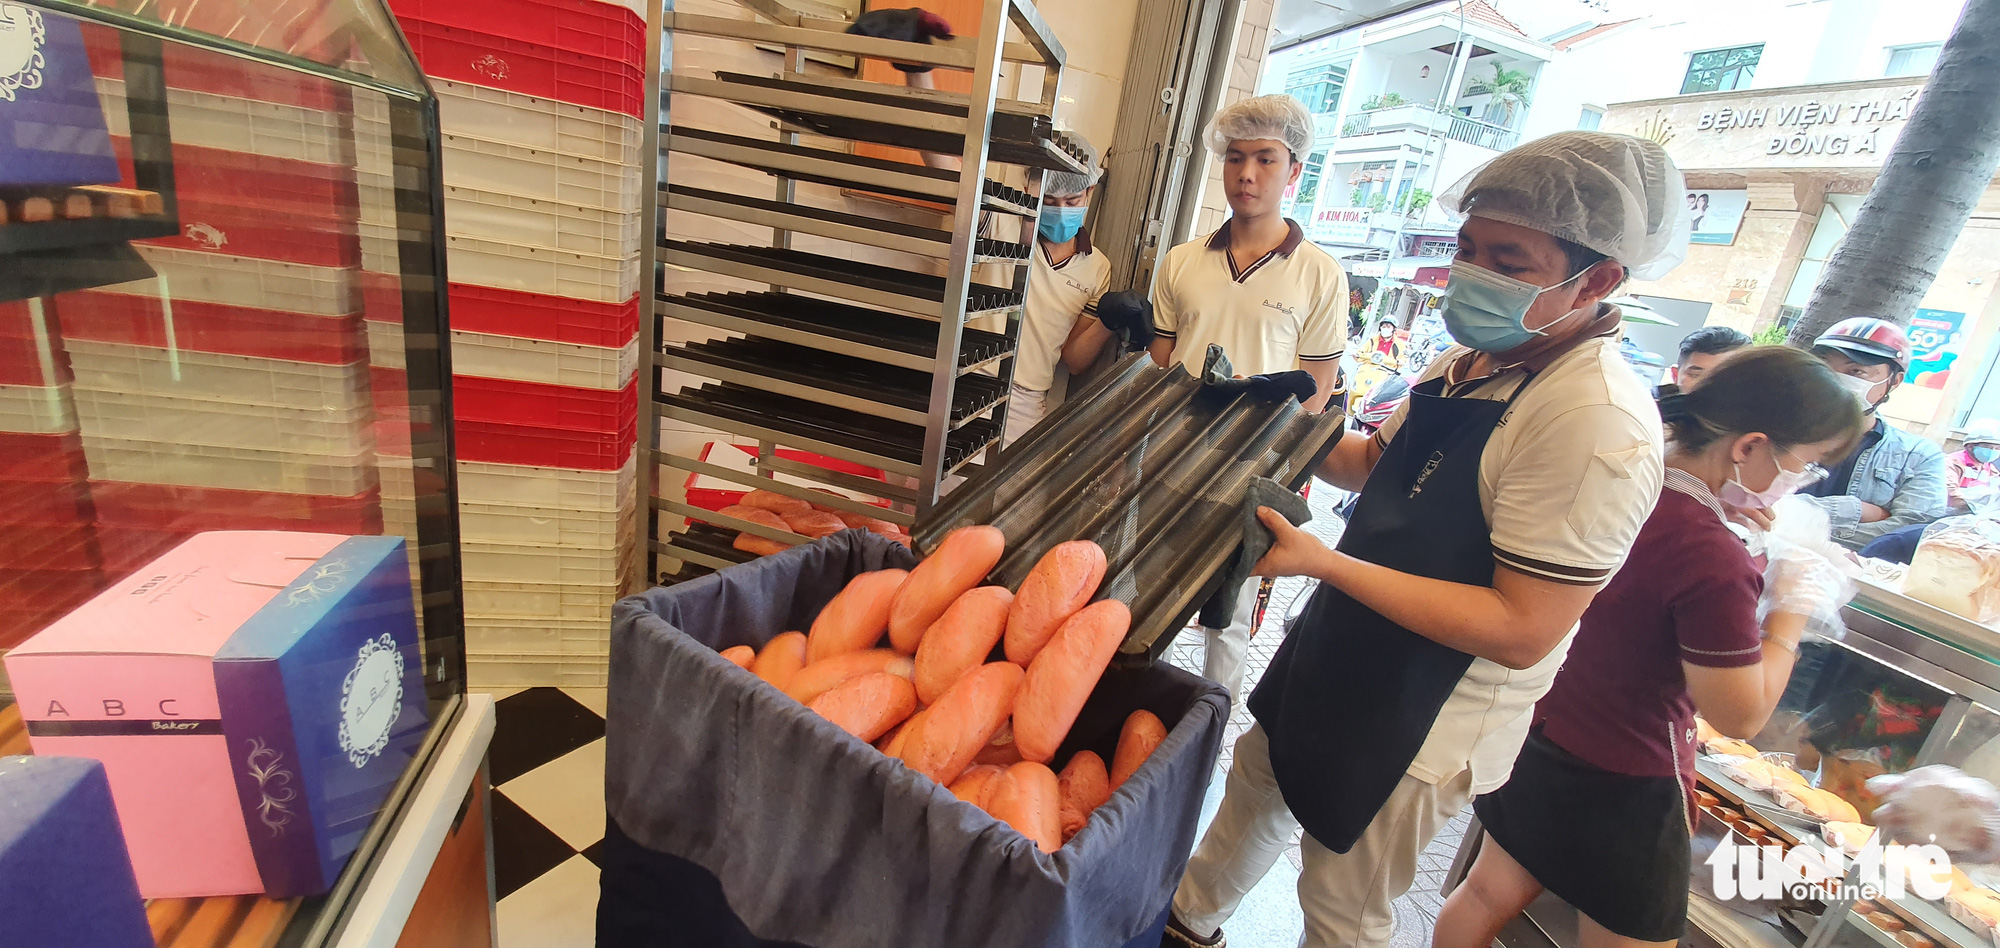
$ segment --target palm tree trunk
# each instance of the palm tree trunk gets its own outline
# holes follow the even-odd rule
[[[1802,319],[1790,331],[1789,342],[1803,347],[1838,320],[1857,315],[1877,316],[1906,326],[2000,165],[2000,0],[1969,0],[1901,134],[1890,151],[1847,236],[1829,262]]]

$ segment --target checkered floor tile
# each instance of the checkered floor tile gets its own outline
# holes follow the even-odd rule
[[[500,948],[585,948],[594,944],[598,877],[596,857],[604,833],[604,689],[534,688],[512,692],[496,691],[498,723],[489,758],[493,782],[494,863]]]

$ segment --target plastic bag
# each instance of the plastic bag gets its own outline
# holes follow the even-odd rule
[[[1860,566],[1830,536],[1830,523],[1824,509],[1797,495],[1785,497],[1772,509],[1775,516],[1772,528],[1762,536],[1765,556],[1764,589],[1757,612],[1760,625],[1771,612],[1805,615],[1807,632],[1831,640],[1839,640],[1847,632],[1839,611],[1857,592]]]
[[[1978,515],[1943,518],[1925,529],[1903,582],[1903,594],[1983,624],[2000,618],[2000,520]]]
[[[1930,765],[1901,774],[1886,774],[1868,779],[1868,790],[1882,797],[1885,802],[1874,811],[1873,818],[1886,840],[1915,844],[1934,843],[1944,848],[1955,860],[1982,863],[2000,861],[2000,792],[1991,784],[1947,765]]]

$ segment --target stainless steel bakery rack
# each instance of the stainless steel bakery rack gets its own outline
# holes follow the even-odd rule
[[[735,40],[782,52],[783,68],[773,73],[678,70],[662,74],[657,178],[655,340],[667,319],[729,333],[729,339],[654,345],[653,415],[643,425],[659,483],[672,473],[708,475],[745,489],[762,488],[909,527],[937,503],[954,476],[973,470],[1002,432],[1042,170],[1085,171],[1074,144],[1052,124],[1065,54],[1029,0],[986,0],[978,24],[958,23],[959,37],[926,45],[847,34],[844,21],[806,15],[769,0],[742,0],[753,20],[667,11],[662,20],[663,62],[672,63],[676,37]],[[731,545],[739,531],[789,544],[806,538],[700,508],[654,489],[648,555],[654,580],[682,578],[751,558]],[[971,73],[972,92],[960,94],[850,78],[823,63],[829,56],[878,59]],[[659,449],[659,419],[672,419],[755,441],[758,451],[748,471]],[[941,207],[943,228],[878,219],[814,202],[800,182]],[[719,100],[771,119],[771,135],[751,137],[675,120],[685,97]],[[730,193],[676,179],[676,156],[694,156],[770,176],[772,189],[758,194]],[[669,230],[669,210],[772,230],[769,246],[697,242]],[[794,235],[907,254],[937,261],[918,270],[796,249]],[[699,271],[769,289],[668,294],[666,268]],[[957,159],[957,171],[860,154],[849,143],[889,145]],[[1040,71],[1040,90],[1022,86],[1023,100],[1001,93],[1006,62],[1013,82]],[[799,459],[802,452],[881,474],[869,476]],[[668,370],[711,381],[667,391]],[[966,326],[980,317],[1005,318],[1005,334]],[[995,216],[1017,219],[1013,227],[981,222]]]

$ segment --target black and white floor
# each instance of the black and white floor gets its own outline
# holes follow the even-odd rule
[[[498,726],[490,754],[499,948],[585,948],[594,944],[599,869],[594,859],[604,831],[604,689],[487,689],[497,699]],[[1301,863],[1296,846],[1246,899],[1225,928],[1232,944],[1251,948],[1280,948],[1297,944],[1304,925],[1294,890]],[[1441,897],[1437,891],[1466,826],[1465,814],[1451,822],[1422,857],[1416,887],[1396,903],[1398,926],[1393,948],[1427,946]],[[1264,622],[1249,651],[1246,690],[1261,676],[1281,640],[1284,620],[1302,606],[1309,583],[1296,579],[1279,582]],[[1251,723],[1240,702],[1226,735],[1202,820],[1206,822],[1218,804],[1234,741]],[[1341,522],[1331,511],[1334,491],[1320,490],[1312,499],[1315,519],[1306,527],[1330,544],[1337,540]],[[1200,673],[1203,648],[1199,634],[1187,633],[1169,653],[1171,662]]]

